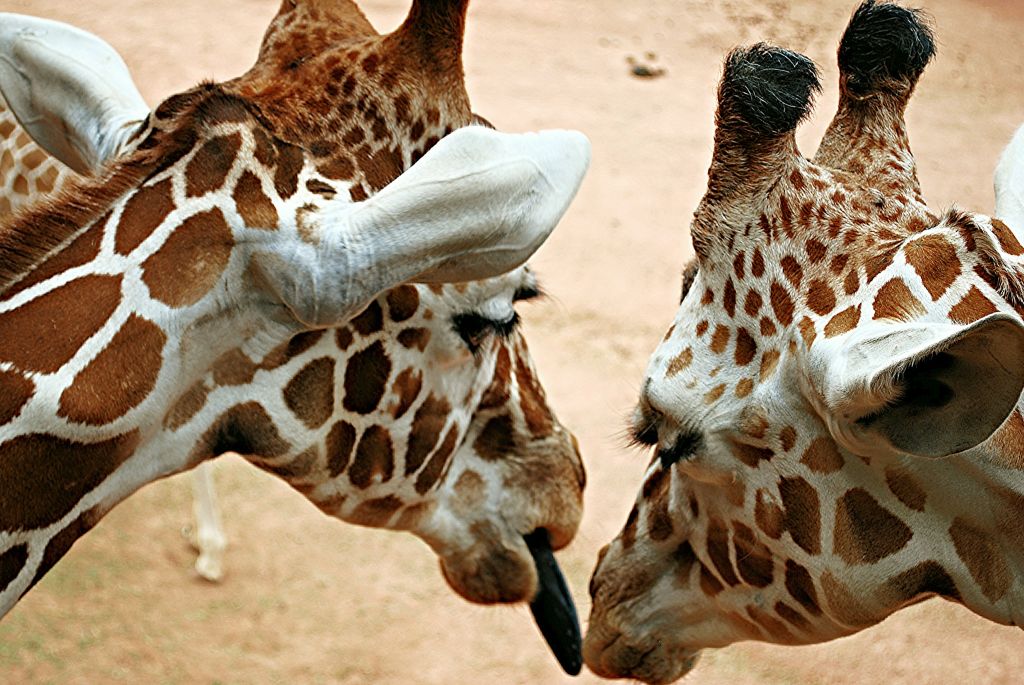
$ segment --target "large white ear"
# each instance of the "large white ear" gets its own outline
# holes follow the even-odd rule
[[[147,117],[149,110],[133,82],[124,62],[112,47],[94,35],[63,23],[10,13],[0,13],[0,91],[19,122],[33,139],[49,153],[79,173],[92,173],[120,151],[133,130]]]
[[[924,457],[942,457],[967,450],[988,439],[1014,409],[1024,387],[1024,325],[1010,315],[997,312],[966,326],[921,323],[885,324],[848,338],[831,349],[813,348],[809,375],[817,404],[837,442],[855,454],[866,456],[909,455]]]
[[[447,135],[414,165],[376,195],[359,203],[336,200],[321,215],[321,237],[313,270],[290,268],[280,254],[258,253],[253,260],[257,278],[281,300],[302,324],[312,327],[336,325],[360,311],[381,293],[405,282],[433,283],[470,281],[501,275],[523,264],[546,240],[574,198],[589,165],[590,143],[582,133],[570,131],[510,134],[472,125]]]
[[[1024,125],[1017,131],[1002,154],[997,166],[994,178],[995,200],[995,216],[1008,225],[1018,237],[1024,237]]]
[[[470,281],[503,274],[523,264],[547,238],[572,202],[590,163],[590,143],[580,132],[552,130],[538,133],[510,134],[479,126],[470,126],[451,133],[401,176],[357,208],[352,215],[352,231],[363,236],[386,280],[430,283]]]

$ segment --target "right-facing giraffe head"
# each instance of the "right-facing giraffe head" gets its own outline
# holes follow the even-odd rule
[[[418,0],[400,29],[380,37],[351,2],[284,2],[263,43],[257,63],[246,75],[223,84],[205,84],[163,102],[133,136],[129,153],[98,176],[69,186],[58,199],[14,216],[0,235],[0,382],[9,401],[0,404],[0,480],[13,485],[0,493],[0,605],[5,611],[109,508],[146,482],[232,450],[292,483],[326,513],[360,524],[412,531],[440,555],[445,578],[466,599],[487,603],[544,600],[537,608],[546,629],[563,629],[570,613],[567,592],[550,568],[550,549],[568,545],[579,523],[584,475],[575,440],[548,407],[517,325],[514,303],[538,296],[537,281],[522,263],[540,245],[567,207],[588,164],[588,145],[578,133],[508,135],[473,125],[460,59],[466,0]],[[41,483],[66,480],[61,490],[39,490]]]
[[[729,55],[719,89],[715,142],[707,190],[691,223],[696,262],[685,274],[683,297],[673,323],[650,361],[635,416],[635,439],[657,451],[622,533],[601,552],[591,583],[593,607],[584,651],[588,665],[598,674],[666,684],[692,669],[700,650],[750,639],[793,645],[820,642],[858,631],[923,598],[941,595],[1005,625],[1024,625],[1024,425],[1019,404],[1024,378],[1024,248],[1012,230],[996,219],[955,210],[933,215],[922,200],[902,115],[919,77],[935,50],[931,32],[914,10],[868,0],[855,12],[839,46],[840,108],[813,161],[799,155],[793,133],[819,87],[815,66],[803,55],[762,44]]]

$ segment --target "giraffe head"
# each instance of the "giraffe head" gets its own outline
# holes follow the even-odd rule
[[[90,189],[117,194],[107,208],[89,207],[97,231],[113,237],[86,242],[103,256],[149,253],[141,262],[141,280],[149,297],[173,309],[215,307],[191,319],[175,349],[181,382],[153,372],[146,383],[149,394],[171,396],[154,443],[187,445],[186,465],[233,450],[286,479],[326,513],[357,524],[411,531],[437,551],[448,584],[471,602],[533,602],[534,613],[568,667],[578,669],[578,644],[571,644],[574,609],[550,551],[568,545],[579,523],[585,477],[576,442],[548,406],[518,326],[515,303],[539,296],[537,279],[522,263],[538,248],[567,207],[590,159],[586,138],[570,132],[512,135],[492,131],[469,111],[460,54],[467,1],[415,0],[407,20],[393,34],[378,35],[352,2],[285,2],[265,35],[257,63],[246,75],[223,84],[204,84],[163,101],[130,138],[127,153],[53,202],[19,215],[11,226],[26,231]],[[112,427],[144,419],[150,399],[140,391],[116,411],[117,397],[98,406],[60,409],[72,423]],[[2,295],[32,302],[55,272],[45,261],[26,266]],[[92,99],[47,100],[45,107],[79,106],[99,117]],[[56,262],[70,268],[58,247]],[[47,121],[67,122],[58,112]]]
[[[816,68],[805,56],[761,44],[729,54],[719,89],[714,150],[707,191],[691,223],[696,262],[685,271],[682,300],[671,327],[650,360],[633,423],[636,442],[655,448],[642,488],[622,532],[600,555],[590,587],[594,602],[584,651],[587,664],[598,674],[665,684],[692,669],[700,650],[752,639],[793,645],[820,642],[871,626],[903,606],[934,594],[953,599],[992,619],[1020,623],[1008,599],[1021,583],[1002,547],[1021,548],[1019,453],[994,453],[989,446],[1021,420],[1014,410],[1024,384],[1024,327],[1013,310],[1020,305],[1019,242],[1000,221],[957,211],[931,214],[921,198],[903,121],[905,105],[934,49],[932,34],[917,12],[868,0],[855,12],[839,47],[840,108],[813,162],[798,155],[793,133],[819,87]]]

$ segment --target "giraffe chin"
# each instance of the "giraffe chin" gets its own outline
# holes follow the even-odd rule
[[[578,674],[582,667],[582,635],[573,598],[552,551],[551,538],[546,529],[538,529],[531,533],[519,537],[515,544],[500,540],[500,536],[490,537],[485,545],[477,544],[472,551],[442,556],[441,569],[446,580],[455,592],[469,601],[482,604],[529,602],[532,614],[547,644],[563,669],[572,676]]]
[[[583,646],[584,659],[589,669],[601,678],[638,680],[649,685],[667,685],[683,677],[695,667],[699,659],[700,651],[668,645],[660,640],[630,642],[620,633],[603,631],[592,624]]]

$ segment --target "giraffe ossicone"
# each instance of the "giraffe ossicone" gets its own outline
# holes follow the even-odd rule
[[[656,451],[622,533],[600,553],[591,583],[593,605],[583,652],[589,668],[603,676],[667,684],[692,669],[701,650],[747,640],[803,645],[852,634],[927,596],[941,596],[1001,624],[1024,626],[1024,529],[1019,522],[1024,503],[1024,321],[1024,250],[1019,233],[998,219],[954,209],[934,214],[922,199],[903,115],[919,76],[934,54],[934,36],[920,13],[889,2],[866,1],[855,11],[839,46],[840,98],[838,110],[813,161],[799,155],[793,134],[819,88],[816,68],[806,56],[762,44],[729,54],[719,89],[714,147],[707,189],[691,225],[697,264],[685,272],[683,297],[671,327],[650,360],[633,422],[636,441]],[[1020,217],[1019,152],[1008,151],[997,177],[998,212]]]
[[[328,514],[357,524],[411,531],[431,545],[452,588],[472,602],[521,602],[540,597],[535,561],[570,543],[579,522],[585,478],[575,439],[550,411],[518,328],[514,304],[538,296],[537,279],[523,263],[542,243],[570,204],[589,163],[589,144],[581,134],[565,131],[510,135],[473,125],[460,64],[466,0],[415,1],[405,22],[392,34],[378,35],[353,3],[283,1],[250,72],[222,84],[207,83],[164,101],[130,137],[127,152],[94,177],[74,181],[51,200],[14,215],[0,229],[0,482],[0,610],[6,612],[106,511],[144,484],[230,451],[285,479]],[[578,626],[546,626],[553,647],[567,669],[579,669]],[[574,617],[537,611],[542,620],[569,621]]]

